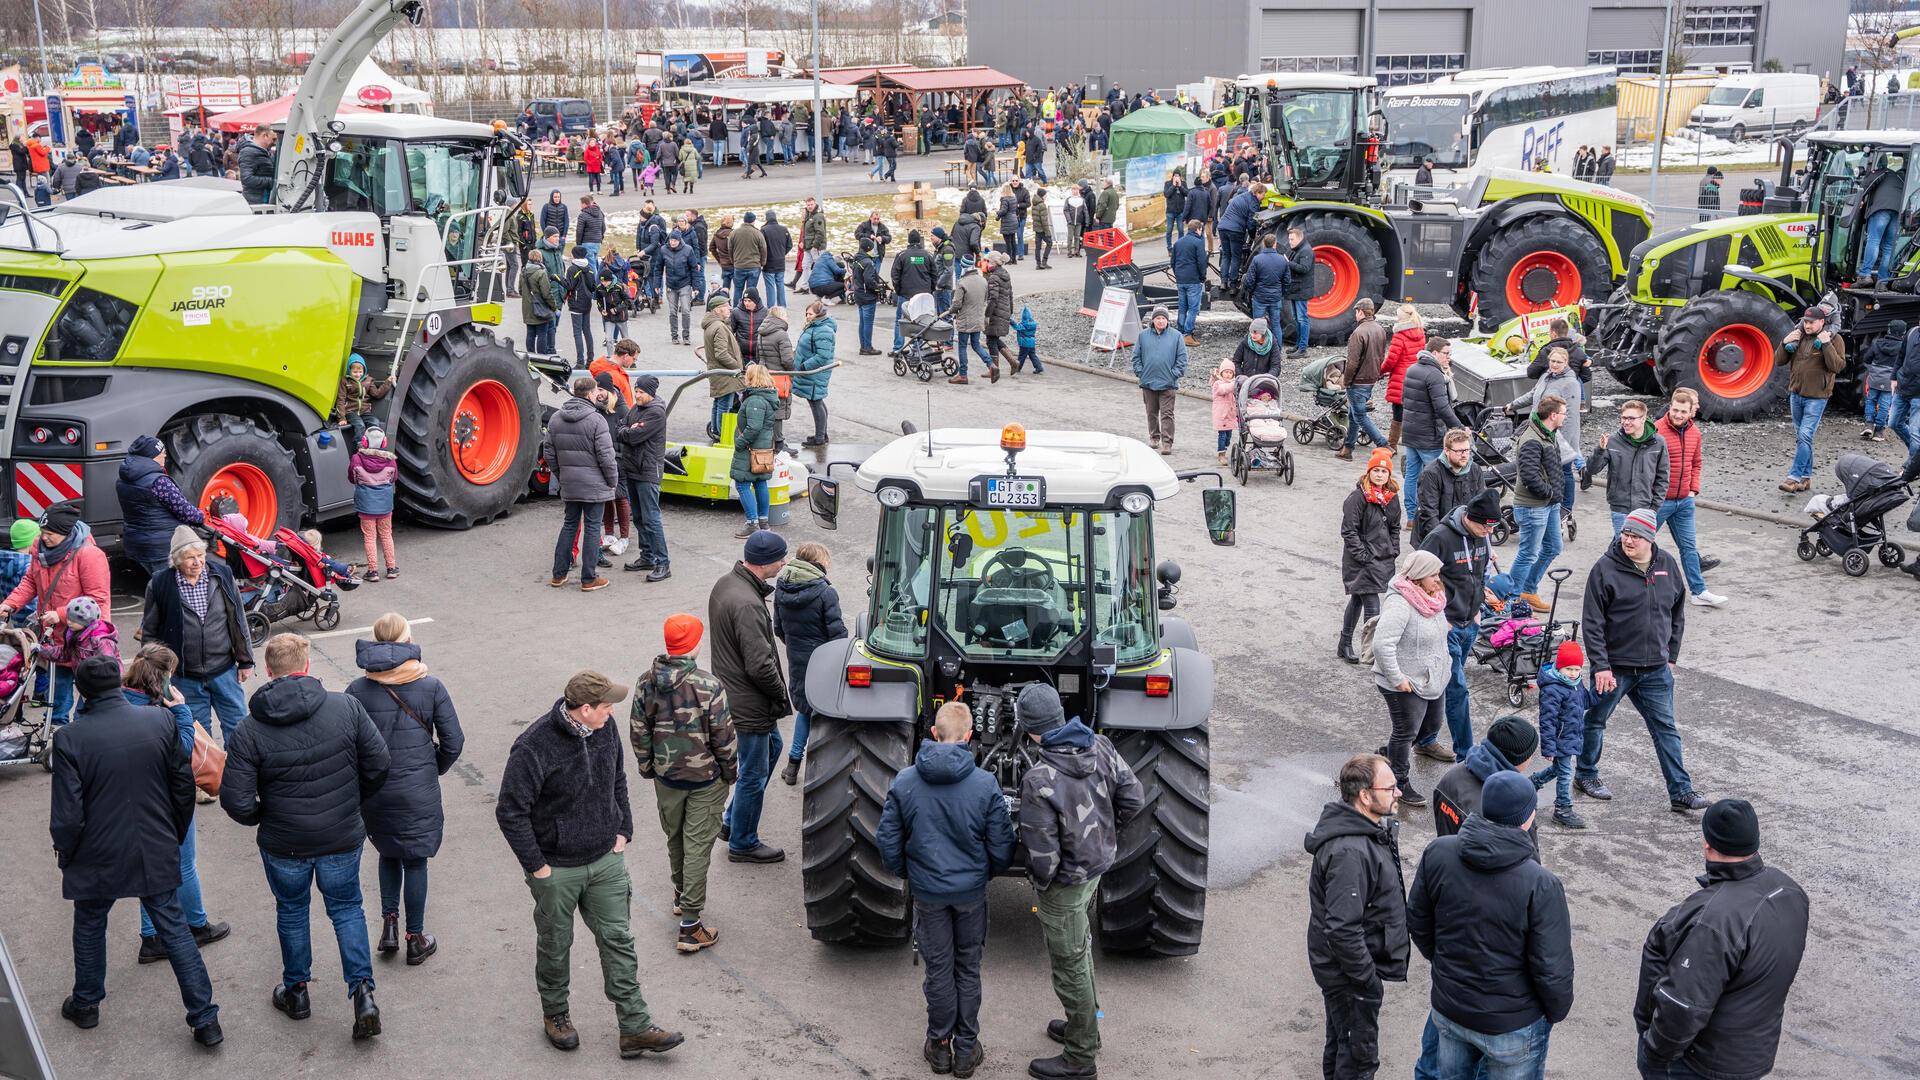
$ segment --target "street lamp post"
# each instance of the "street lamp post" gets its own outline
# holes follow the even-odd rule
[[[609,0],[602,0],[603,18],[603,35],[601,40],[603,55],[603,78],[607,104],[606,123],[611,125],[614,117],[613,88],[611,77]]]
[[[814,196],[817,206],[824,208],[823,179],[823,122],[820,71],[819,0],[810,0],[811,39],[812,51],[813,147]]]

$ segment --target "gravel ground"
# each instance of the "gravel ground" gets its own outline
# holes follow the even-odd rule
[[[1748,509],[1800,517],[1809,495],[1840,490],[1831,470],[1839,455],[1864,451],[1900,467],[1906,459],[1904,447],[1890,433],[1886,443],[1863,441],[1859,436],[1863,427],[1857,407],[1832,407],[1817,434],[1812,493],[1791,495],[1776,490],[1794,455],[1793,431],[1783,408],[1779,415],[1748,423],[1708,425],[1706,436],[1707,463],[1702,496]],[[1042,356],[1078,361],[1085,355],[1090,319],[1079,315],[1080,293],[1076,290],[1023,295],[1018,302],[1031,308],[1041,326],[1039,342]],[[1232,354],[1247,326],[1247,319],[1227,304],[1201,314],[1195,330],[1201,341],[1182,386],[1205,393],[1209,369]],[[1583,420],[1584,439],[1591,451],[1602,434],[1617,428],[1617,403],[1631,395],[1605,372],[1594,375],[1592,410]],[[1297,374],[1303,361],[1284,360],[1283,397],[1293,411],[1305,413],[1312,400],[1298,385]],[[1464,322],[1442,308],[1423,310],[1431,330],[1444,333],[1464,331]],[[1309,360],[1342,350],[1317,346],[1309,352]],[[1596,491],[1584,497],[1599,504],[1602,494]],[[1124,367],[1128,358],[1123,354],[1117,366]]]

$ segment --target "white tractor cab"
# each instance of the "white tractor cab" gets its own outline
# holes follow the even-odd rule
[[[1729,75],[1719,80],[1702,103],[1693,109],[1687,127],[1738,143],[1749,136],[1799,132],[1813,124],[1819,113],[1822,85],[1818,76],[1802,73],[1754,73]]]
[[[803,877],[808,926],[819,941],[903,945],[912,934],[908,886],[881,865],[871,834],[893,776],[911,762],[939,707],[953,699],[968,705],[974,720],[973,752],[1016,809],[1022,779],[1039,749],[1021,730],[1014,703],[1023,687],[1044,682],[1058,690],[1067,714],[1112,740],[1147,789],[1147,810],[1121,832],[1118,860],[1100,884],[1097,919],[1102,946],[1110,951],[1166,956],[1191,954],[1199,948],[1205,906],[1209,770],[1208,721],[1215,686],[1212,659],[1199,650],[1191,624],[1171,615],[1180,571],[1174,562],[1154,563],[1154,507],[1178,493],[1183,479],[1221,476],[1212,472],[1176,474],[1157,453],[1136,440],[1090,431],[1025,431],[1017,423],[1002,429],[944,429],[897,438],[859,465],[854,485],[874,495],[881,507],[866,608],[854,618],[852,637],[823,644],[809,662],[806,685],[811,721],[803,814]],[[1234,544],[1235,492],[1216,485],[1201,492],[1206,527],[1213,544]],[[810,482],[811,511],[825,528],[838,525],[839,483],[816,476]],[[1010,872],[1023,873],[1024,851]]]

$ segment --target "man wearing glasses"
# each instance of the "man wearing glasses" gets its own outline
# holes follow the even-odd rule
[[[1327,1080],[1373,1077],[1378,1064],[1378,1016],[1383,1002],[1385,981],[1406,981],[1409,942],[1396,822],[1391,819],[1400,794],[1389,762],[1378,754],[1359,754],[1345,763],[1338,776],[1339,800],[1327,803],[1304,845],[1313,858],[1309,892],[1310,912],[1307,946],[1311,969],[1324,997],[1326,1018],[1323,1070]]]

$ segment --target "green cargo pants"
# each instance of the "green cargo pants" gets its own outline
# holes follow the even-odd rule
[[[1065,1056],[1077,1063],[1093,1062],[1101,1046],[1096,1017],[1098,1009],[1089,932],[1089,909],[1099,885],[1098,877],[1077,885],[1055,885],[1038,892],[1038,912],[1049,957],[1053,988],[1064,1010],[1066,1022]]]
[[[569,1012],[570,952],[574,930],[576,908],[598,945],[605,994],[615,1007],[620,1033],[639,1034],[653,1025],[637,980],[637,963],[629,916],[632,888],[622,853],[610,852],[593,863],[577,867],[552,867],[549,878],[525,877],[533,897],[537,938],[535,976],[544,1016]]]
[[[711,854],[722,823],[730,785],[717,780],[698,789],[686,790],[656,782],[654,786],[660,822],[666,837],[674,891],[682,910],[681,921],[689,925],[699,922],[704,907]]]

